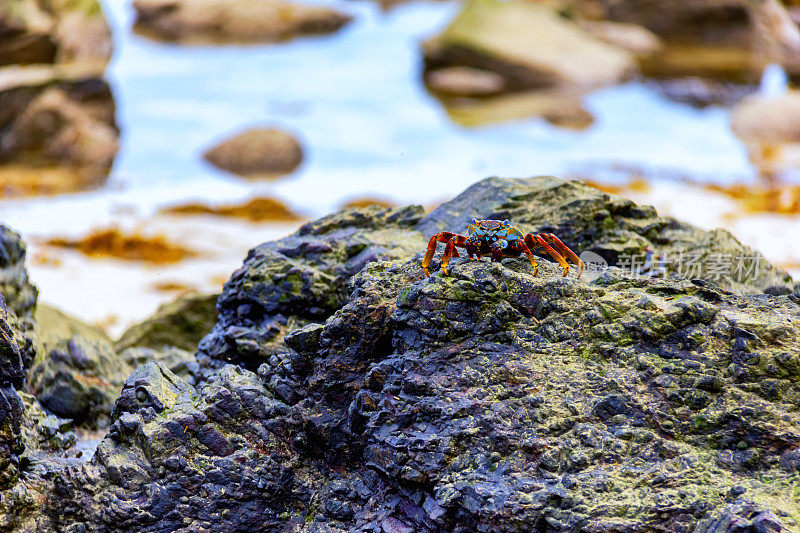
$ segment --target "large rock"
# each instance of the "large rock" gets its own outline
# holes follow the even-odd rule
[[[283,0],[135,0],[133,4],[137,14],[135,30],[141,34],[166,41],[228,43],[277,42],[304,35],[319,34],[334,32],[350,21],[350,17],[325,7],[309,6]]]
[[[731,127],[735,134],[748,146],[766,145],[776,147],[792,144],[800,144],[800,91],[792,90],[778,96],[768,96],[754,95],[744,99],[731,110]]]
[[[99,530],[173,531],[177,530],[278,531],[301,509],[309,509],[313,481],[300,471],[292,440],[296,428],[288,406],[274,398],[255,374],[232,366],[225,367],[196,389],[156,363],[152,362],[137,369],[127,380],[114,411],[115,422],[99,447],[90,466],[63,471],[55,481],[55,493],[49,502],[56,530],[77,523],[90,523]]]
[[[19,477],[20,457],[25,447],[22,435],[23,411],[23,404],[16,391],[24,383],[26,366],[29,362],[29,356],[18,342],[23,338],[16,317],[12,311],[6,307],[5,302],[0,297],[0,491],[13,487]]]
[[[628,77],[636,69],[632,54],[623,49],[603,42],[557,14],[550,6],[524,0],[470,0],[452,23],[439,35],[424,43],[425,67],[428,79],[434,81],[443,77],[434,71],[458,65],[491,72],[503,77],[505,91],[515,91],[556,86],[577,87],[586,89],[616,83]],[[474,88],[466,86],[465,94],[474,94]],[[455,86],[451,83],[447,89],[452,93]]]
[[[425,243],[421,234],[411,229],[422,218],[423,210],[419,206],[393,209],[373,207],[348,209],[303,226],[293,235],[277,241],[264,244],[250,251],[241,269],[237,270],[225,285],[217,303],[218,320],[210,334],[199,345],[199,358],[238,363],[254,370],[271,356],[284,351],[283,337],[287,332],[300,327],[311,321],[323,320],[341,306],[346,300],[348,279],[371,261],[407,257],[424,248]]]
[[[59,63],[92,62],[104,64],[111,58],[112,44],[111,33],[97,0],[4,0],[0,5],[0,66],[12,64]]]
[[[221,169],[244,177],[256,179],[261,178],[272,178],[293,172],[301,164],[303,157],[302,148],[296,138],[285,132],[271,128],[251,128],[235,135],[211,148],[205,152],[204,157],[208,162]]]
[[[27,246],[19,234],[6,226],[0,224],[0,293],[8,306],[20,317],[30,316],[36,306],[38,294],[36,287],[30,283],[25,265]]]
[[[784,94],[776,96],[752,95],[744,99],[731,109],[731,128],[736,135],[746,146],[751,161],[765,177],[774,177],[783,171],[792,169],[797,161],[787,160],[785,156],[788,151],[800,145],[800,91],[790,90]]]
[[[282,339],[286,333],[311,321],[320,322],[342,306],[348,294],[347,280],[370,261],[410,257],[424,250],[429,236],[440,231],[464,232],[472,218],[509,218],[525,232],[554,232],[577,253],[594,252],[611,265],[627,265],[631,271],[651,253],[665,267],[660,275],[671,273],[711,280],[727,289],[755,293],[768,289],[790,290],[791,278],[768,263],[761,254],[741,244],[726,230],[706,231],[668,217],[660,217],[651,206],[638,206],[629,200],[602,192],[578,181],[565,181],[550,176],[525,179],[489,178],[478,183],[423,218],[421,208],[380,209],[376,207],[346,210],[305,225],[296,234],[252,249],[242,267],[226,283],[217,304],[219,320],[211,332],[199,345],[200,358],[242,364],[251,369],[286,349]]]
[[[75,420],[79,424],[95,428],[107,427],[114,401],[120,391],[125,378],[129,375],[132,369],[123,359],[118,356],[111,345],[101,339],[89,339],[77,335],[62,342],[48,352],[40,354],[30,372],[29,387],[31,391],[48,411],[58,416]]]
[[[475,184],[451,201],[441,205],[422,220],[416,229],[427,235],[440,231],[463,231],[473,218],[509,219],[524,232],[548,232],[557,234],[567,245],[578,253],[591,252],[598,254],[610,265],[634,267],[637,260],[641,263],[650,251],[656,264],[662,265],[665,273],[711,280],[722,287],[739,292],[760,292],[771,287],[791,288],[791,277],[774,267],[758,252],[740,243],[728,231],[720,229],[709,231],[658,214],[652,206],[639,206],[627,199],[599,191],[579,181],[565,181],[551,176],[526,179],[489,178]]]
[[[241,327],[257,328],[258,318],[279,311],[303,316],[308,324],[287,336],[286,345],[253,373],[231,365],[209,370],[195,387],[153,362],[139,368],[128,378],[114,409],[112,428],[90,464],[56,474],[46,504],[53,529],[68,530],[87,523],[100,530],[169,531],[173,530],[368,531],[774,531],[798,529],[799,502],[789,496],[798,482],[800,343],[800,293],[734,295],[705,280],[645,277],[613,268],[588,279],[562,278],[555,264],[542,260],[538,278],[526,259],[508,259],[501,264],[455,259],[451,277],[422,275],[419,255],[406,254],[399,248],[383,248],[403,258],[366,262],[348,271],[345,250],[384,231],[411,240],[419,211],[348,210],[308,225],[296,235],[255,249],[220,298],[221,320],[231,322],[235,294],[239,297]],[[546,179],[499,182],[490,179],[468,192],[478,206],[535,211],[548,203],[566,210],[587,207],[582,185]],[[440,208],[417,226],[429,230],[458,227],[473,208],[465,196]],[[251,336],[254,350],[275,340]],[[539,196],[520,192],[539,184]],[[637,220],[632,203],[624,219]],[[621,202],[602,195],[597,202]],[[608,224],[609,213],[594,223]]]
[[[218,294],[187,293],[178,297],[173,301],[159,307],[154,315],[126,330],[115,343],[115,350],[120,352],[133,347],[141,347],[161,350],[168,346],[194,352],[199,342],[211,329],[216,321],[216,305]]]

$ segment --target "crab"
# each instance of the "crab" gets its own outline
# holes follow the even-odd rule
[[[578,268],[578,279],[581,275],[585,264],[553,233],[524,234],[517,228],[510,225],[509,220],[483,220],[473,219],[468,228],[469,237],[445,231],[435,234],[430,238],[425,256],[422,262],[422,268],[426,275],[430,277],[429,267],[439,242],[446,244],[440,267],[446,277],[450,275],[447,269],[451,257],[461,257],[457,248],[464,248],[471,260],[480,259],[482,254],[490,255],[493,262],[501,262],[504,257],[517,257],[524,253],[534,268],[534,276],[538,275],[538,265],[532,250],[542,247],[563,269],[563,277],[569,274],[569,265],[564,256],[572,261]]]

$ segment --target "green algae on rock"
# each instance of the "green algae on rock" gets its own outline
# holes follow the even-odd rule
[[[658,216],[653,210],[555,177],[525,180],[485,180],[423,218],[420,208],[345,210],[308,224],[291,236],[255,248],[222,291],[217,325],[201,344],[194,384],[151,361],[129,375],[113,411],[111,429],[90,464],[58,472],[44,504],[53,530],[92,524],[99,530],[161,531],[183,529],[330,531],[632,531],[780,531],[800,528],[800,505],[794,495],[800,482],[800,394],[800,292],[758,292],[758,285],[784,279],[769,265],[739,295],[703,279],[643,276],[613,267],[583,279],[563,278],[553,263],[541,260],[538,278],[527,261],[512,258],[501,264],[454,259],[450,277],[425,277],[419,268],[426,235],[444,229],[456,230],[473,216],[509,216],[532,231],[552,228],[574,245],[610,254],[623,242],[674,250],[712,243],[716,235]]]
[[[47,410],[61,417],[71,419],[91,427],[105,427],[125,378],[129,375],[132,369],[125,361],[118,357],[111,344],[101,339],[90,339],[77,335],[61,342],[47,352],[37,355],[37,359],[29,374],[29,386],[31,391]]]
[[[216,320],[216,302],[219,294],[203,294],[190,292],[179,296],[174,300],[159,307],[153,315],[126,330],[114,344],[117,353],[133,347],[141,347],[159,350],[169,347],[195,352],[199,342],[212,328]]]
[[[597,190],[577,180],[565,181],[554,177],[543,176],[527,179],[489,178],[476,183],[451,201],[441,205],[421,221],[417,228],[428,236],[440,231],[459,231],[467,226],[472,218],[510,219],[524,231],[556,233],[577,254],[588,251],[598,254],[611,265],[619,265],[621,257],[644,256],[648,250],[657,258],[672,260],[692,258],[698,267],[692,270],[692,277],[712,280],[721,287],[738,292],[761,292],[771,287],[784,287],[791,293],[792,282],[790,276],[771,265],[760,253],[738,242],[730,232],[720,229],[707,231],[669,217],[659,216],[652,206],[640,206],[627,199]],[[713,273],[709,267],[718,257],[749,258],[747,275],[739,276],[734,269]]]
[[[425,243],[421,235],[411,229],[423,216],[421,207],[383,208],[373,207],[347,209],[302,226],[295,234],[271,243],[266,243],[250,251],[242,268],[236,271],[225,285],[217,304],[218,320],[211,333],[199,345],[199,358],[237,362],[254,370],[271,356],[286,350],[282,340],[285,334],[310,322],[324,319],[341,306],[346,298],[348,279],[372,260],[407,257],[424,248]]]
[[[109,343],[113,342],[104,331],[95,325],[89,324],[55,307],[42,303],[38,303],[33,316],[35,324],[34,328],[37,344],[37,352],[46,353],[60,343],[78,335],[86,339],[97,340]]]

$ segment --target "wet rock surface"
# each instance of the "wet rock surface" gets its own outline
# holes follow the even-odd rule
[[[117,151],[119,131],[115,119],[115,104],[108,84],[98,77],[77,79],[56,77],[32,82],[24,81],[0,91],[0,130],[0,163],[44,171],[57,166],[65,176],[62,183],[28,182],[3,173],[2,183],[5,195],[16,195],[91,188],[103,183],[107,176]]]
[[[318,7],[280,0],[134,0],[133,5],[138,15],[134,28],[138,33],[161,40],[196,43],[252,43],[281,41],[305,35],[330,33],[338,30],[350,20],[349,16],[325,7]]]
[[[36,304],[38,293],[37,288],[30,283],[25,265],[27,246],[18,233],[4,225],[0,225],[0,293],[5,300],[5,304],[12,309],[17,316],[30,316]]]
[[[113,349],[111,344],[101,339],[90,339],[77,335],[69,339],[61,342],[47,352],[39,355],[29,375],[29,389],[47,410],[58,416],[71,419],[94,428],[107,426],[114,402],[119,394],[122,384],[132,369]]]
[[[771,287],[792,287],[791,277],[771,265],[760,253],[739,243],[728,231],[719,229],[710,232],[659,214],[650,206],[640,206],[622,197],[601,192],[578,181],[566,181],[551,177],[539,177],[528,179],[511,179],[489,178],[475,184],[451,201],[441,205],[422,220],[417,229],[428,235],[441,231],[463,231],[473,217],[482,218],[509,219],[523,231],[554,233],[579,255],[586,251],[598,254],[609,264],[624,267],[630,270],[642,269],[648,250],[652,252],[651,260],[652,270],[679,274],[685,277],[707,279],[724,288],[738,292],[760,292]]]
[[[302,227],[295,235],[255,248],[225,287],[218,304],[219,322],[199,348],[200,371],[187,382],[156,361],[140,366],[128,377],[113,410],[111,429],[89,465],[71,465],[54,474],[45,503],[46,530],[171,530],[364,531],[790,531],[800,528],[798,502],[790,495],[798,482],[800,343],[800,307],[796,294],[785,291],[734,293],[707,280],[639,275],[613,268],[578,279],[561,277],[553,263],[542,259],[538,278],[526,260],[508,259],[501,264],[453,259],[450,277],[424,277],[420,264],[424,235],[444,228],[458,230],[477,209],[483,217],[506,212],[523,228],[541,230],[545,213],[572,247],[582,242],[600,252],[646,237],[670,250],[715,235],[657,217],[653,211],[571,182],[539,177],[531,180],[485,180],[425,217],[418,208],[345,210]]]
[[[423,211],[418,207],[388,209],[370,207],[358,209],[347,209],[303,226],[293,235],[277,241],[264,244],[250,251],[242,268],[236,271],[225,285],[217,303],[218,320],[210,334],[201,341],[199,348],[200,361],[212,360],[237,363],[254,370],[271,356],[286,350],[283,340],[285,334],[310,322],[323,321],[346,302],[348,279],[371,261],[411,256],[425,246],[423,236],[411,228],[422,219]]]

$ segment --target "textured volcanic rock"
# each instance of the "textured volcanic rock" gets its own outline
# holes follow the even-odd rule
[[[240,363],[253,370],[272,356],[284,350],[283,338],[286,333],[309,322],[321,322],[344,304],[347,294],[346,281],[369,261],[409,257],[424,250],[428,237],[439,231],[464,231],[472,218],[508,218],[524,231],[555,233],[577,253],[588,251],[601,255],[610,265],[617,265],[622,257],[644,257],[648,249],[665,262],[693,258],[696,265],[707,265],[706,270],[694,269],[693,276],[711,278],[722,287],[743,292],[760,292],[771,287],[779,292],[790,290],[792,278],[773,267],[757,252],[742,245],[726,230],[705,231],[668,217],[660,217],[652,207],[637,205],[629,200],[602,192],[577,181],[565,181],[551,176],[526,179],[489,178],[476,184],[423,218],[421,209],[412,207],[392,209],[369,208],[344,210],[304,226],[293,235],[255,248],[226,284],[217,304],[218,322],[199,345],[200,361],[215,360]],[[708,266],[720,257],[749,258],[749,272],[709,272]]]
[[[208,162],[221,169],[242,176],[253,179],[264,178],[273,178],[293,172],[300,164],[303,158],[303,150],[297,139],[289,133],[273,128],[251,128],[223,141],[205,152],[204,157]]]
[[[257,375],[230,365],[213,372],[195,389],[153,362],[131,375],[116,406],[113,428],[90,465],[59,473],[52,505],[59,511],[59,528],[82,521],[102,528],[163,531],[177,528],[235,530],[260,527],[267,530],[422,531],[687,531],[698,525],[723,531],[742,521],[796,528],[797,502],[781,497],[797,482],[798,392],[800,308],[789,296],[735,296],[706,283],[627,276],[614,269],[592,284],[558,276],[558,269],[547,263],[537,279],[526,261],[458,263],[451,278],[423,278],[417,260],[373,263],[354,278],[349,302],[322,325],[293,334],[300,352],[287,352],[261,367]]]
[[[31,356],[21,349],[18,341],[23,339],[16,316],[5,304],[0,296],[0,491],[6,489],[15,484],[19,474],[19,457],[24,448],[21,430],[23,405],[15,389],[20,387],[24,382],[26,366]]]
[[[264,244],[250,251],[242,268],[236,271],[225,285],[217,303],[218,321],[209,335],[199,345],[200,359],[210,358],[222,361],[234,361],[254,370],[271,356],[284,351],[283,337],[287,332],[300,327],[311,321],[323,320],[346,302],[348,279],[373,260],[409,257],[425,246],[422,235],[411,229],[422,217],[423,211],[418,207],[387,209],[369,207],[358,209],[347,209],[303,226],[295,234],[280,240]]]
[[[118,356],[111,345],[101,339],[90,339],[77,335],[67,340],[63,341],[47,352],[40,355],[30,372],[29,386],[31,391],[50,412],[62,417],[72,419],[79,423],[84,423],[91,427],[105,427],[109,416],[124,381],[132,369],[124,360]]]
[[[553,232],[579,254],[585,251],[597,253],[611,265],[620,265],[621,256],[643,256],[648,249],[663,263],[672,262],[670,272],[676,272],[676,262],[694,259],[698,267],[682,271],[690,277],[709,279],[724,288],[739,292],[760,292],[771,287],[791,288],[791,277],[774,267],[758,252],[739,243],[728,231],[720,229],[709,231],[658,214],[652,206],[640,206],[622,197],[601,192],[578,181],[566,181],[551,177],[537,177],[528,179],[510,179],[490,178],[477,183],[449,202],[443,204],[426,217],[416,228],[428,235],[444,230],[464,231],[472,218],[508,218],[524,232]],[[712,264],[727,257],[735,260],[728,269],[712,270]],[[737,272],[735,258],[748,258],[745,270]]]
[[[199,342],[212,328],[216,320],[216,302],[219,294],[187,293],[178,297],[173,301],[163,305],[150,317],[126,330],[116,342],[114,346],[116,351],[121,352],[132,347],[141,347],[161,350],[168,346],[190,351],[195,351]]]
[[[25,456],[45,456],[50,452],[59,452],[70,449],[75,445],[77,437],[72,428],[72,422],[47,413],[35,397],[29,393],[19,392],[18,394],[24,406],[24,415],[26,422],[20,429],[25,447]]]
[[[4,225],[0,225],[0,294],[4,298],[6,305],[12,309],[19,316],[30,316],[36,305],[38,293],[36,287],[31,284],[25,267],[26,245],[19,234]]]
[[[623,49],[604,43],[557,14],[551,7],[521,0],[504,1],[488,0],[470,0],[451,24],[439,35],[424,43],[425,68],[429,78],[437,76],[432,73],[439,69],[460,66],[492,72],[502,77],[504,90],[513,91],[559,86],[590,88],[620,82],[636,70],[633,56]],[[469,89],[464,94],[475,92]]]
[[[307,5],[281,0],[135,0],[133,4],[138,14],[134,29],[139,33],[165,41],[227,43],[253,43],[282,41],[300,36],[335,32],[350,21],[350,17],[328,8]]]
[[[800,504],[791,495],[800,480],[800,336],[800,292],[736,295],[706,280],[641,276],[613,268],[581,279],[560,277],[560,268],[543,259],[537,278],[526,259],[509,259],[501,264],[454,259],[451,277],[424,277],[416,250],[423,231],[459,227],[474,209],[509,210],[532,225],[546,210],[558,210],[577,227],[559,227],[570,238],[587,233],[586,242],[602,250],[616,233],[636,242],[644,232],[664,247],[685,245],[709,233],[665,222],[650,211],[576,184],[541,177],[533,180],[484,181],[421,220],[420,209],[348,209],[307,225],[292,236],[256,247],[227,284],[219,301],[220,321],[203,343],[199,358],[207,364],[193,386],[154,361],[140,367],[127,379],[114,408],[112,428],[89,465],[72,465],[53,475],[45,503],[46,529],[114,531],[479,531],[778,531],[799,529]],[[225,358],[258,371],[220,363]]]
[[[119,357],[127,363],[132,368],[136,368],[149,362],[157,362],[163,367],[182,378],[187,380],[191,384],[195,384],[195,379],[199,372],[199,367],[194,352],[190,352],[182,349],[173,347],[163,348],[159,350],[143,347],[132,347],[119,352]]]

